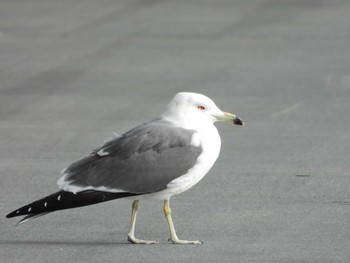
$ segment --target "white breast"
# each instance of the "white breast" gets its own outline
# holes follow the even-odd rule
[[[175,179],[168,184],[166,189],[156,193],[150,195],[151,199],[162,199],[160,200],[169,199],[171,196],[179,194],[189,189],[199,182],[207,173],[211,168],[217,159],[218,158],[221,146],[221,140],[218,131],[214,125],[210,125],[210,127],[207,126],[206,129],[202,129],[193,135],[191,143],[196,146],[202,146],[202,153],[198,158],[196,164],[185,174]]]

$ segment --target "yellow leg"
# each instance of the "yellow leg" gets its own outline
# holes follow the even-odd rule
[[[165,200],[164,203],[163,210],[169,226],[170,233],[170,237],[169,241],[170,241],[175,244],[200,244],[204,243],[198,240],[194,241],[184,240],[180,240],[177,236],[173,222],[171,216],[171,210],[169,204],[169,200]]]
[[[128,235],[128,241],[135,244],[154,244],[159,243],[158,241],[154,241],[146,240],[136,239],[134,235],[135,229],[136,219],[139,206],[139,200],[135,200],[132,205],[132,211],[131,218],[130,227]]]

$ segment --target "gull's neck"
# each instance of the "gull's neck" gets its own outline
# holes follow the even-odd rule
[[[164,112],[160,117],[168,121],[174,125],[182,128],[195,130],[199,132],[213,128],[216,129],[216,128],[213,123],[207,120],[200,119],[184,114],[165,114],[168,112]]]

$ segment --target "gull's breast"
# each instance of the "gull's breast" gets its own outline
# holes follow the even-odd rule
[[[159,192],[150,195],[151,199],[160,199],[162,200],[169,199],[171,196],[179,194],[189,189],[199,182],[208,172],[212,167],[217,159],[219,155],[221,146],[221,140],[218,131],[214,125],[209,128],[194,133],[192,139],[191,143],[196,146],[200,146],[202,148],[202,152],[197,159],[196,163],[193,167],[189,169],[187,173],[171,181],[167,186],[167,188]]]

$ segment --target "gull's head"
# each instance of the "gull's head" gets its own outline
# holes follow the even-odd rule
[[[186,92],[181,92],[176,95],[168,105],[165,111],[161,116],[164,117],[183,126],[196,126],[196,124],[212,124],[217,121],[229,121],[237,125],[245,125],[236,115],[229,113],[221,111],[211,99],[201,94]]]

